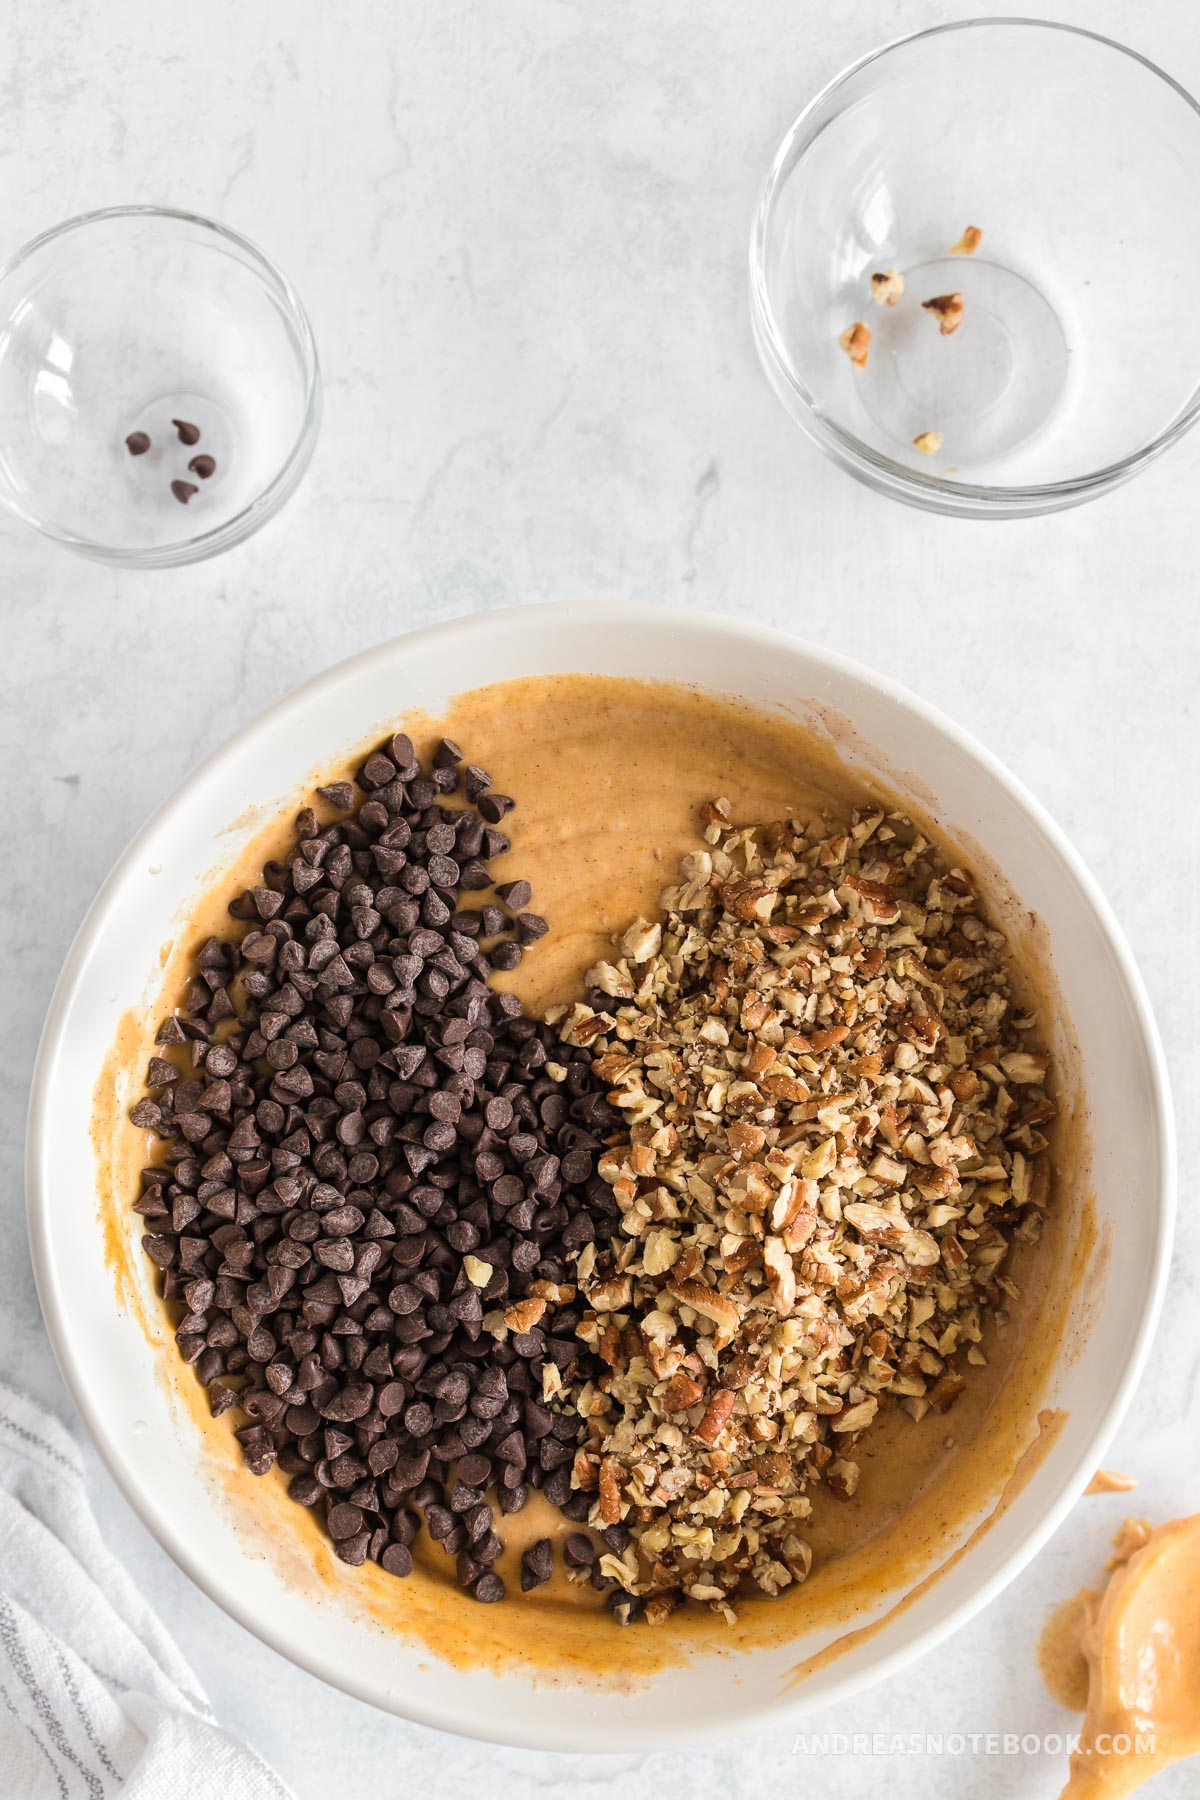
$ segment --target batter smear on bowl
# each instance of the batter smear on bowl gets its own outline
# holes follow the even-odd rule
[[[568,1579],[603,1591],[616,1620],[662,1624],[684,1598],[730,1617],[743,1592],[778,1593],[808,1575],[811,1489],[849,1500],[859,1481],[854,1448],[884,1410],[947,1413],[983,1360],[984,1323],[1017,1295],[1003,1267],[1012,1241],[1035,1241],[1048,1195],[1048,1059],[1012,992],[1004,937],[985,918],[970,881],[905,819],[875,807],[847,823],[735,825],[727,802],[714,802],[658,920],[637,920],[588,978],[587,997],[532,1018],[502,983],[550,930],[525,879],[494,880],[512,801],[446,737],[424,767],[401,732],[299,813],[291,846],[228,906],[241,933],[207,938],[182,1001],[163,1021],[133,1122],[160,1140],[137,1201],[182,1354],[234,1425],[250,1471],[285,1470],[293,1499],[317,1511],[342,1561],[409,1575],[419,1532],[442,1547],[460,1584],[482,1602],[504,1598],[505,1521],[539,1490],[566,1522],[557,1540]],[[518,1579],[528,1593],[552,1579],[556,1544],[548,1534],[525,1544]]]

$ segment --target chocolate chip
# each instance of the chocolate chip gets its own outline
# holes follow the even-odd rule
[[[195,484],[179,479],[173,479],[170,484],[171,492],[180,503],[186,505],[199,490]]]
[[[464,1550],[458,1557],[456,1567],[456,1576],[461,1586],[469,1587],[486,1572],[486,1565],[470,1552]]]
[[[353,1537],[363,1527],[363,1513],[357,1505],[346,1503],[340,1503],[330,1508],[327,1517],[327,1526],[331,1536],[336,1540]]]
[[[555,1470],[544,1479],[542,1490],[546,1498],[553,1504],[560,1507],[569,1500],[571,1491],[569,1470],[565,1467]]]
[[[514,912],[518,913],[527,907],[532,897],[532,887],[528,881],[518,880],[499,885],[496,890],[499,899]]]
[[[457,1475],[460,1482],[481,1489],[485,1487],[491,1476],[491,1465],[488,1457],[477,1454],[471,1454],[460,1459],[457,1468]]]
[[[364,1528],[353,1537],[334,1542],[334,1550],[341,1560],[352,1566],[359,1566],[367,1560],[372,1535]]]
[[[176,428],[178,436],[180,442],[189,447],[195,445],[200,439],[201,434],[200,430],[195,424],[182,420],[173,418],[171,422]]]
[[[402,1578],[411,1574],[414,1566],[413,1558],[409,1549],[401,1543],[392,1542],[384,1548],[379,1558],[382,1567],[390,1574]]]
[[[146,453],[151,447],[151,440],[148,434],[143,431],[136,431],[126,436],[125,442],[129,452],[132,456],[140,456]]]
[[[485,889],[491,885],[491,877],[485,862],[472,855],[460,868],[460,887],[466,890],[475,891]]]
[[[493,791],[482,795],[478,802],[479,813],[489,824],[498,825],[503,818],[513,807],[515,803],[510,797]]]
[[[521,1587],[523,1592],[529,1592],[545,1584],[550,1579],[553,1572],[553,1558],[550,1538],[542,1538],[528,1547],[521,1557]]]
[[[432,1408],[424,1401],[416,1401],[405,1411],[404,1422],[407,1431],[415,1438],[421,1438],[426,1436],[432,1431],[434,1423]]]
[[[548,922],[542,917],[530,912],[521,912],[517,919],[517,932],[521,943],[528,945],[545,936],[549,929]]]
[[[569,1567],[580,1568],[590,1567],[595,1560],[596,1552],[591,1539],[582,1533],[572,1533],[567,1538],[563,1546],[563,1560]]]
[[[502,1579],[491,1571],[480,1578],[473,1589],[474,1597],[479,1601],[485,1603],[495,1603],[505,1598],[505,1587]]]
[[[523,1413],[525,1437],[535,1442],[549,1435],[553,1428],[554,1416],[547,1407],[536,1401],[525,1400]]]
[[[388,745],[388,751],[399,773],[405,780],[418,773],[419,765],[411,738],[403,733],[397,733],[391,739]]]
[[[187,466],[189,471],[195,474],[202,480],[207,480],[212,476],[217,467],[215,459],[210,454],[202,453],[190,460]]]
[[[353,785],[346,780],[318,787],[318,794],[340,810],[347,810],[353,805],[354,797]]]
[[[373,1392],[369,1383],[350,1383],[317,1409],[324,1417],[338,1421],[354,1421],[364,1416],[370,1409],[373,1402]]]
[[[577,1147],[567,1152],[562,1158],[560,1167],[563,1178],[573,1185],[586,1185],[591,1176],[593,1167],[593,1155],[587,1148]],[[564,1241],[570,1236],[571,1243],[578,1236],[584,1223],[592,1229],[592,1221],[585,1215],[576,1215],[583,1224],[577,1225],[573,1220],[564,1233]],[[584,1237],[580,1244],[592,1241],[590,1237]]]

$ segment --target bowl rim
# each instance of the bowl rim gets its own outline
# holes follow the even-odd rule
[[[293,494],[311,459],[322,417],[321,368],[313,332],[302,302],[287,275],[253,240],[229,226],[191,210],[145,203],[108,206],[77,214],[39,232],[0,266],[0,287],[28,261],[66,235],[115,220],[156,219],[196,226],[236,249],[281,302],[293,330],[305,377],[302,418],[296,437],[274,476],[244,507],[220,525],[167,545],[145,546],[109,545],[52,523],[9,496],[0,492],[0,504],[26,525],[76,553],[111,565],[151,569],[174,567],[209,558],[244,540],[276,513]]]
[[[90,959],[93,940],[119,902],[122,886],[168,815],[187,805],[190,795],[291,710],[303,707],[377,657],[417,644],[445,652],[480,627],[566,623],[603,613],[606,623],[632,631],[668,610],[651,602],[563,602],[494,609],[396,635],[328,667],[267,706],[200,762],[152,813],[113,866],[77,930],[54,990],[37,1050],[29,1098],[25,1166],[27,1227],[36,1289],[52,1348],[69,1395],[110,1475],[147,1530],[203,1593],[263,1643],[317,1678],[367,1704],[456,1735],[540,1750],[643,1750],[727,1740],[767,1726],[785,1726],[816,1706],[834,1705],[888,1678],[959,1630],[1019,1575],[1065,1519],[1105,1454],[1142,1374],[1163,1302],[1172,1247],[1176,1201],[1175,1125],[1166,1061],[1144,984],[1122,929],[1084,860],[1042,805],[990,750],[927,700],[860,662],[798,636],[740,618],[688,610],[682,627],[727,643],[732,657],[745,646],[808,658],[815,670],[861,682],[944,736],[997,784],[1061,859],[1083,893],[1117,967],[1139,1031],[1151,1098],[1153,1140],[1158,1148],[1159,1178],[1148,1193],[1154,1208],[1154,1253],[1145,1302],[1121,1380],[1107,1399],[1100,1423],[1061,1480],[1057,1497],[988,1577],[938,1617],[859,1670],[838,1672],[836,1664],[780,1701],[767,1697],[736,1720],[628,1723],[618,1745],[610,1728],[597,1725],[586,1739],[556,1730],[549,1707],[537,1727],[515,1715],[503,1738],[463,1717],[454,1704],[452,1679],[436,1701],[406,1696],[403,1708],[382,1699],[374,1683],[324,1656],[318,1633],[300,1643],[250,1604],[194,1550],[187,1531],[152,1505],[99,1412],[90,1406],[80,1372],[85,1358],[56,1285],[50,1223],[52,1192],[47,1165],[54,1129],[46,1100],[77,986]]]
[[[960,516],[996,518],[1030,516],[1079,504],[1128,481],[1185,435],[1200,417],[1200,379],[1177,416],[1155,437],[1131,453],[1084,475],[1047,483],[982,485],[936,476],[908,466],[875,449],[830,417],[797,371],[776,320],[766,272],[768,243],[776,204],[785,178],[833,116],[831,109],[840,91],[865,69],[902,49],[947,35],[996,28],[1058,33],[1090,41],[1125,57],[1165,83],[1200,118],[1200,103],[1179,81],[1146,55],[1103,33],[1063,21],[1020,15],[1000,15],[959,19],[906,33],[870,50],[840,71],[808,102],[785,133],[760,188],[751,227],[749,250],[750,305],[756,348],[772,386],[803,431],[839,465],[881,492],[924,508]]]

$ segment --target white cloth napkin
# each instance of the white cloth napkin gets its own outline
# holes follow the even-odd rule
[[[261,1759],[221,1730],[195,1677],[160,1622],[105,1546],[85,1495],[81,1455],[59,1422],[0,1381],[0,1795],[16,1800],[172,1800],[290,1800],[289,1790]]]

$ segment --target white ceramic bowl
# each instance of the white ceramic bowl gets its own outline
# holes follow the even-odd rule
[[[1167,1080],[1146,997],[1118,927],[1079,858],[1039,806],[989,754],[946,719],[884,678],[827,652],[750,624],[663,609],[615,605],[559,605],[483,615],[397,639],[333,668],[266,712],[193,773],[132,842],[94,903],[67,959],[45,1027],[33,1089],[28,1147],[29,1222],[39,1293],[59,1361],[78,1408],[123,1492],[169,1553],[216,1602],[281,1653],[361,1699],[428,1724],[512,1744],[611,1751],[698,1740],[772,1723],[860,1689],[936,1643],[991,1599],[1026,1564],[1062,1520],[1094,1470],[1130,1396],[1151,1337],[1166,1272],[1173,1214],[1173,1134]],[[116,1307],[96,1210],[96,1161],[89,1129],[96,1078],[126,1010],[145,1003],[161,976],[157,952],[183,907],[254,831],[246,803],[268,811],[283,805],[317,760],[331,760],[412,706],[436,711],[457,691],[517,676],[581,671],[684,681],[827,722],[832,710],[854,722],[852,754],[1004,870],[1021,902],[1046,922],[1060,994],[1080,1050],[1089,1103],[1096,1223],[1121,1279],[1093,1282],[1044,1397],[1069,1416],[1036,1472],[991,1528],[909,1606],[797,1687],[784,1674],[816,1641],[753,1651],[744,1662],[706,1656],[621,1696],[568,1684],[547,1700],[522,1676],[458,1671],[338,1604],[320,1609],[212,1498],[197,1430],[172,1407],[156,1353],[129,1315]]]

